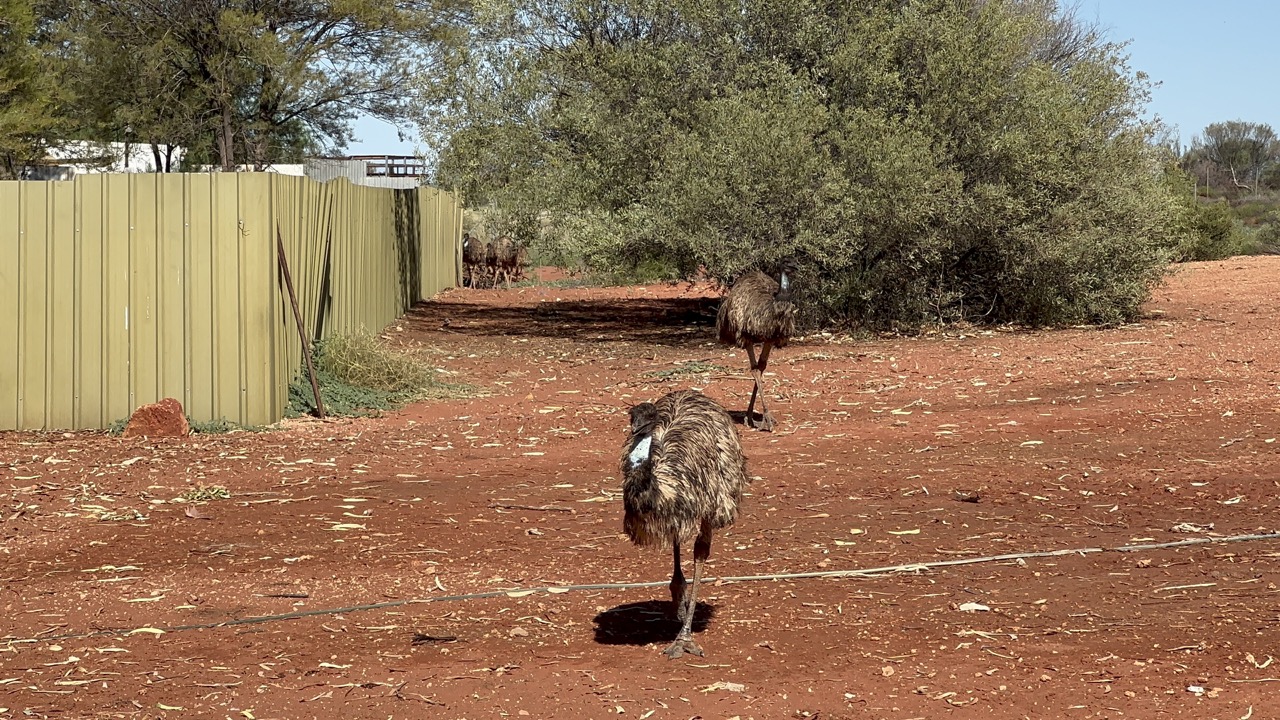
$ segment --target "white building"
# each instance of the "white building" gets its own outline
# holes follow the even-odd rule
[[[186,151],[180,146],[118,143],[104,143],[85,141],[69,141],[49,149],[41,163],[25,168],[21,178],[32,180],[69,180],[77,175],[103,173],[149,173],[171,171],[179,168]]]

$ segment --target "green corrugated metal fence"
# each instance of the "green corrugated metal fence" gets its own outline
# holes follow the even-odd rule
[[[0,182],[0,430],[103,428],[141,405],[166,397],[178,398],[195,421],[226,420],[248,425],[268,424],[282,418],[289,384],[301,366],[302,348],[276,260],[276,226],[280,228],[308,336],[326,337],[362,328],[377,331],[401,315],[411,303],[456,285],[460,272],[461,207],[457,195],[432,188],[393,190],[361,187],[342,180],[324,183],[274,173],[85,175],[68,182]]]

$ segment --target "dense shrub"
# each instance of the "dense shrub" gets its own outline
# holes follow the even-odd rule
[[[1179,209],[1141,117],[1147,83],[1126,68],[1122,49],[1046,0],[747,0],[650,1],[508,0],[489,4],[456,67],[466,82],[462,100],[433,116],[447,147],[440,162],[441,182],[463,186],[469,197],[544,218],[539,228],[544,256],[616,273],[656,265],[730,281],[745,270],[796,257],[803,271],[802,299],[809,321],[903,328],[955,320],[1041,324],[1112,323],[1132,318],[1184,243],[1190,223],[1179,224]]]

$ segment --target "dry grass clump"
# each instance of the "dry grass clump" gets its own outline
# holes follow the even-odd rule
[[[319,344],[315,356],[315,361],[322,398],[328,412],[337,415],[365,415],[395,408],[413,400],[468,397],[474,394],[474,388],[464,385],[443,382],[438,379],[436,369],[417,356],[389,346],[374,334],[362,330],[353,333],[332,337]],[[313,409],[312,391],[305,373],[290,387],[290,414],[310,413]]]

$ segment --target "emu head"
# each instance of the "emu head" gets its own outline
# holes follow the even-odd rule
[[[658,419],[657,407],[653,403],[645,402],[633,406],[630,411],[631,424],[630,428],[632,449],[628,456],[627,465],[631,470],[639,468],[650,460],[652,443],[652,430]]]
[[[656,423],[658,418],[658,412],[657,407],[654,403],[648,402],[643,402],[633,406],[630,410],[630,431],[633,435],[638,434],[648,434]]]

